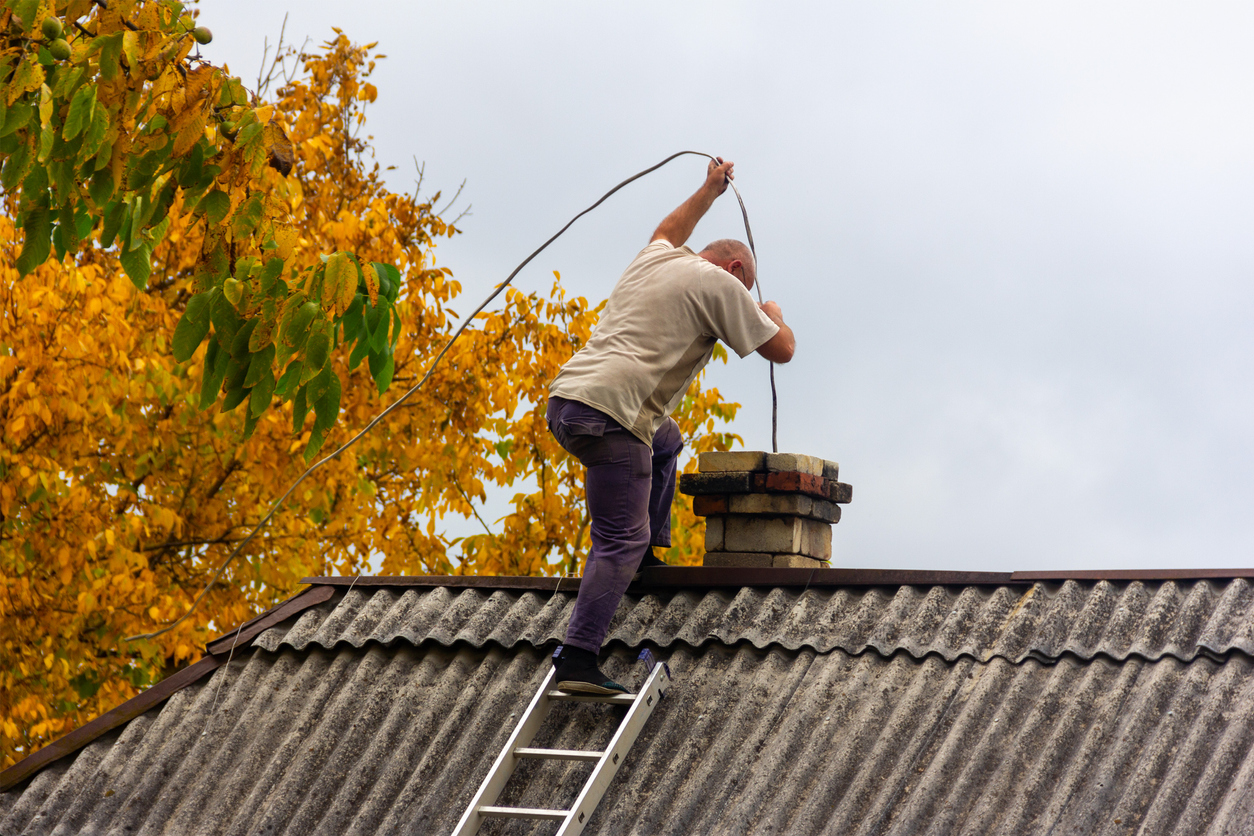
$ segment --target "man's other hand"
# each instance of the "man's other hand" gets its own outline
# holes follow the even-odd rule
[[[795,337],[790,327],[784,322],[780,306],[774,301],[768,301],[759,305],[760,309],[779,327],[779,331],[769,340],[757,349],[757,353],[774,363],[787,363],[792,359],[795,349]]]

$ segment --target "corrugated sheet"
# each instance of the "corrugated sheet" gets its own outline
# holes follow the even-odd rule
[[[676,682],[645,728],[585,832],[605,834],[1006,834],[1248,834],[1254,814],[1254,661],[1238,654],[1223,662],[1065,657],[1053,665],[881,654],[676,644],[668,657]],[[0,803],[0,833],[253,834],[448,834],[547,669],[547,658],[534,647],[399,645],[249,652],[152,711],[36,776],[22,793],[6,793]],[[533,806],[570,804],[589,766],[529,763],[516,776],[503,802]],[[591,749],[605,741],[622,709],[565,704],[550,718],[538,744]],[[632,683],[644,674],[621,647],[607,663],[608,672]],[[491,823],[484,833],[552,833],[553,824]]]
[[[860,653],[871,650],[887,656],[903,650],[918,659],[934,654],[950,661],[968,657],[984,662],[998,657],[1015,663],[1030,658],[1053,660],[1063,656],[1191,660],[1202,656],[1221,657],[1234,650],[1254,656],[1254,586],[1246,579],[1228,581],[1080,582],[1024,587],[929,587],[701,590],[625,596],[607,638],[633,647],[648,643],[663,647],[716,643]],[[574,594],[511,590],[401,589],[353,590],[257,637],[254,644],[265,649],[410,644],[540,646],[560,641],[574,604]]]

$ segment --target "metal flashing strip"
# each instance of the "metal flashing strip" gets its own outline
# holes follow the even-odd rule
[[[1221,568],[1217,569],[1164,569],[1118,570],[1048,571],[1017,571],[1012,573],[1013,582],[1056,582],[1068,580],[1085,581],[1157,581],[1223,579],[1254,579],[1254,568]]]
[[[207,676],[225,663],[232,645],[241,647],[265,630],[304,610],[330,599],[336,590],[328,585],[311,588],[267,611],[207,645],[207,654],[197,662],[169,676],[143,692],[29,755],[0,773],[0,791],[6,791],[61,758],[76,752],[110,731],[128,722],[163,702],[175,693]]]
[[[829,569],[685,567],[672,567],[643,569],[640,578],[628,588],[633,592],[650,589],[752,587],[909,586],[990,586],[1029,585],[1040,582],[1081,581],[1152,581],[1254,578],[1254,568],[983,572],[838,568]],[[579,586],[579,577],[491,576],[424,576],[306,577],[300,582],[319,586],[396,587],[442,587],[454,589],[523,590],[552,591],[575,592]]]

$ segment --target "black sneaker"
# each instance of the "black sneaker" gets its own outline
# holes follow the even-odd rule
[[[581,648],[564,645],[555,662],[555,671],[556,689],[570,693],[601,695],[629,694],[627,688],[611,680],[601,672],[597,664],[597,655]]]
[[[661,567],[669,567],[670,565],[659,558],[650,550],[643,557],[638,567],[638,571],[650,568]]]
[[[636,582],[642,579],[643,570],[657,568],[670,568],[669,564],[655,556],[651,548],[643,557],[632,578],[632,582]]]

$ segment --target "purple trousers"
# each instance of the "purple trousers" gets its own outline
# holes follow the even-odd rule
[[[554,397],[548,400],[547,424],[559,443],[587,467],[586,488],[592,546],[581,581],[575,608],[567,629],[565,643],[598,653],[622,596],[646,553],[654,546],[670,547],[671,506],[674,494],[678,455],[684,444],[676,422],[668,417],[653,437],[652,450],[608,415],[580,402]]]

